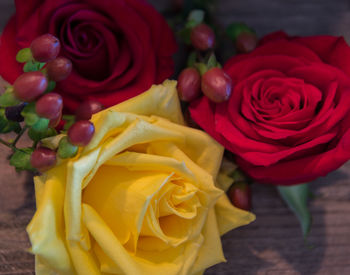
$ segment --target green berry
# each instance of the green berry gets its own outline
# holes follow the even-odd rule
[[[78,150],[78,146],[73,145],[69,142],[67,137],[63,137],[60,141],[59,143],[58,150],[57,152],[59,157],[63,159],[68,158],[74,157],[77,154]]]

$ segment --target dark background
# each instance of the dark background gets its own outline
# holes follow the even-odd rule
[[[350,274],[350,162],[328,176],[313,182],[311,186],[316,198],[310,204],[314,222],[310,235],[305,243],[302,237],[298,222],[285,206],[272,186],[253,185],[253,211],[258,219],[250,225],[231,232],[224,236],[222,240],[225,254],[228,262],[213,267],[206,272],[207,275],[250,274],[281,274],[285,275],[296,274],[333,274]],[[276,30],[283,29],[292,35],[309,35],[322,34],[343,35],[350,42],[350,3],[346,0],[284,0],[233,0],[231,1],[217,1],[216,17],[221,24],[226,25],[234,21],[243,21],[255,28],[260,36]],[[33,274],[34,266],[33,257],[25,251],[30,247],[25,229],[35,210],[31,177],[24,173],[17,175],[6,159],[7,149],[0,147],[0,275],[10,274],[25,275]],[[0,0],[0,31],[14,11],[13,0]],[[160,11],[169,4],[169,1],[151,0]]]

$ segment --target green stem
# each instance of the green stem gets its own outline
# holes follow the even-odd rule
[[[34,141],[32,146],[33,150],[34,148],[35,150],[38,143],[38,141]]]
[[[12,146],[16,148],[16,145],[19,140],[28,128],[28,126],[24,126],[21,131],[20,131],[15,139],[12,144]]]
[[[0,138],[0,143],[10,148],[14,151],[17,149],[10,143]]]

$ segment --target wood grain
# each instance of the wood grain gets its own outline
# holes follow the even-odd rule
[[[310,236],[305,244],[297,220],[288,210],[273,187],[262,185],[253,185],[253,212],[257,215],[257,219],[253,224],[233,231],[224,236],[222,240],[227,262],[210,268],[205,275],[254,274],[284,275],[305,274],[335,275],[350,274],[350,162],[328,176],[311,183],[315,198],[311,203],[311,209],[314,221]],[[289,0],[281,1],[237,0],[227,1],[220,0],[217,6],[217,18],[224,26],[234,21],[244,21],[251,25],[262,35],[279,29],[283,29],[294,35],[305,35],[324,34],[343,35],[350,41],[350,5],[348,0],[331,1],[327,0]],[[31,177],[27,173],[16,174],[13,168],[8,166],[6,159],[8,149],[0,148],[0,275],[18,274],[25,275],[34,274],[33,257],[25,251],[30,247],[25,228],[34,212],[33,187]],[[0,30],[14,10],[12,0],[0,0]],[[160,10],[169,4],[165,1],[152,0]]]

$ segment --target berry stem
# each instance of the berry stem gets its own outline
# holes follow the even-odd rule
[[[32,147],[34,149],[37,147],[38,141],[34,141]]]
[[[13,152],[20,151],[26,154],[27,154],[29,153],[24,150],[20,148],[18,148],[12,145],[12,143],[10,143],[0,138],[0,143],[6,146],[11,149],[12,149]]]
[[[12,144],[6,141],[1,138],[0,139],[0,143],[10,148],[14,151],[16,150],[16,147]]]
[[[19,140],[28,128],[28,126],[24,126],[18,134],[14,141],[13,141],[12,145],[15,149],[16,147],[16,145]]]

